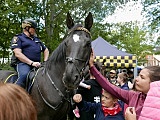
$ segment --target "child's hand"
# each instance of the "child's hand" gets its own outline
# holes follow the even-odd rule
[[[91,89],[91,85],[87,85],[87,89]]]
[[[125,115],[125,119],[128,120],[136,120],[136,115],[135,108],[133,107],[128,107],[126,110]]]
[[[73,97],[74,102],[78,103],[82,101],[82,97],[81,94],[75,94]]]

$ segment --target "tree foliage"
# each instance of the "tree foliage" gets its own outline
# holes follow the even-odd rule
[[[160,31],[159,30],[160,22],[160,1],[158,0],[144,0],[143,6],[144,4],[144,10],[146,13],[146,17],[148,21],[149,25],[150,28],[156,32]]]
[[[54,50],[64,38],[67,33],[66,21],[66,16],[67,12],[70,12],[75,21],[79,23],[83,23],[84,19],[89,12],[92,12],[94,20],[94,24],[91,31],[92,37],[93,40],[100,36],[102,37],[112,44],[118,47],[118,49],[137,55],[138,59],[141,60],[145,54],[142,55],[142,53],[147,53],[147,50],[152,52],[152,46],[146,42],[145,35],[146,37],[146,31],[142,30],[137,26],[130,23],[120,24],[115,24],[103,23],[104,18],[108,15],[112,15],[116,7],[124,2],[124,0],[112,1],[114,0],[99,0],[95,2],[94,0],[5,0],[1,1],[0,8],[0,14],[1,22],[0,24],[1,28],[0,35],[1,33],[0,44],[0,58],[10,57],[9,53],[10,47],[10,42],[14,35],[22,32],[21,25],[22,21],[26,18],[32,18],[36,20],[38,24],[39,28],[37,31],[38,35],[42,41],[46,44],[50,51]],[[153,15],[147,17],[151,20],[150,25],[153,29],[157,29],[159,24],[159,9],[152,9],[152,12],[148,11],[149,16],[151,14]],[[147,11],[147,7],[151,4],[156,4],[154,5],[160,4],[155,1],[145,0],[144,5]]]

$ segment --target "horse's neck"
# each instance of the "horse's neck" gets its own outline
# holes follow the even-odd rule
[[[63,79],[63,74],[65,70],[65,59],[62,48],[57,48],[52,54],[48,60],[47,63],[46,70],[49,75],[54,82],[57,86],[59,88],[65,88],[61,86],[63,86],[62,77]]]
[[[48,68],[52,68],[50,69],[55,70],[56,73],[56,69],[58,73],[58,71],[62,72],[58,74],[60,74],[64,72],[65,68],[65,58],[66,60],[65,55],[65,51],[66,53],[65,48],[66,50],[64,43],[61,43],[53,52],[51,56],[49,58],[48,64],[49,62],[48,67]]]
[[[49,63],[48,68],[47,70],[52,72],[51,73],[53,72],[60,75],[63,75],[65,68],[65,62],[63,61],[59,62],[61,61],[55,62],[53,61]]]

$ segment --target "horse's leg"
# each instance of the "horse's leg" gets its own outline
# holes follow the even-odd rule
[[[68,111],[67,117],[69,118],[66,120],[75,120],[75,116],[73,112],[73,111],[76,107],[75,104],[73,104],[72,102],[69,104],[70,108]]]
[[[75,120],[75,116],[73,112],[73,109],[71,109],[68,114],[68,120]]]
[[[67,117],[67,115],[60,120],[68,120]]]

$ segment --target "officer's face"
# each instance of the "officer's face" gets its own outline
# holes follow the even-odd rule
[[[29,31],[31,35],[35,35],[36,31],[34,27],[33,29],[32,26],[29,30]]]

